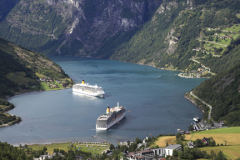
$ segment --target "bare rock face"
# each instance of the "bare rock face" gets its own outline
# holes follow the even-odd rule
[[[142,24],[148,20],[148,16],[161,4],[162,0],[43,0],[37,0],[29,1],[21,0],[12,11],[8,15],[5,21],[0,23],[0,29],[3,28],[8,32],[4,33],[1,33],[0,36],[28,48],[41,52],[49,54],[87,55],[94,55],[97,50],[101,47],[103,43],[111,37],[121,32],[127,32],[132,30],[139,25]],[[5,29],[7,25],[11,29]],[[17,29],[20,33],[16,34]]]

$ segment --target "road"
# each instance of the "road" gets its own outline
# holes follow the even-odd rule
[[[201,101],[203,104],[207,105],[210,109],[208,117],[209,120],[211,120],[211,116],[212,106],[211,106],[202,100],[192,93],[192,91],[189,93],[194,97]]]
[[[210,108],[209,115],[208,114],[208,119],[213,122],[215,127],[218,128],[220,127],[220,125],[212,120],[211,117],[212,106],[205,102],[201,99],[197,97],[197,96],[192,93],[192,91],[189,93],[194,97],[199,100],[204,104]]]
[[[204,72],[207,72],[207,69],[209,73],[213,75],[217,75],[215,73],[211,72],[209,67],[206,67],[206,66],[202,64],[198,61],[195,59],[201,59],[198,57],[196,58],[192,58],[188,59],[191,60],[197,63],[201,64],[201,67],[205,68],[206,71]],[[203,71],[202,75],[204,73]]]

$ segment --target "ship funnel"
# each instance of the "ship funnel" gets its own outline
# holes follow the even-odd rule
[[[85,82],[86,81],[82,80],[82,84],[85,84]]]
[[[117,102],[117,107],[119,107],[119,102]]]
[[[110,112],[110,107],[107,107],[106,113],[109,114]]]

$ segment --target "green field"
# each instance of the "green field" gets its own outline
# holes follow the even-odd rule
[[[93,154],[100,154],[104,151],[110,148],[108,142],[107,145],[101,146],[103,144],[82,144],[74,143],[72,149],[79,149],[85,152],[89,152]],[[48,151],[51,155],[53,152],[53,150],[58,148],[59,149],[65,150],[67,153],[71,148],[70,146],[71,142],[66,142],[68,143],[57,143],[41,145],[38,144],[30,145],[28,147],[33,149],[34,150],[42,150],[45,145],[47,148],[47,153]]]
[[[236,24],[231,27],[224,29],[225,30],[235,32],[240,32],[240,24]]]
[[[209,138],[212,137],[217,142],[215,143],[220,145],[219,146],[209,147],[202,147],[198,149],[203,150],[209,153],[209,155],[212,149],[215,153],[217,153],[221,150],[228,159],[236,159],[240,157],[240,127],[228,127],[230,128],[212,129],[213,130],[199,131],[193,132],[192,134],[188,135],[187,134],[184,142],[193,141],[195,141],[197,139],[201,139],[205,137]],[[159,137],[158,139],[153,146],[156,145],[154,146],[158,145],[160,147],[164,147],[166,146],[166,142],[169,144],[176,144],[176,138],[173,136],[162,136],[164,137]],[[226,146],[225,144],[226,142]],[[222,147],[221,145],[222,143]]]
[[[54,82],[54,84],[58,85],[58,88],[54,88],[52,89],[46,84],[48,83],[42,82],[41,81],[40,86],[41,90],[46,90],[44,91],[52,90],[56,90],[63,89],[62,85],[58,84],[59,83]]]
[[[195,132],[192,134],[223,134],[236,133],[240,133],[240,127],[227,127],[229,128],[224,128],[216,129],[208,130],[199,132]]]
[[[240,157],[240,127],[228,127],[230,128],[226,128],[207,130],[205,131],[195,132],[190,135],[187,135],[186,138],[188,140],[192,140],[201,139],[204,137],[208,137],[206,138],[212,137],[217,142],[215,143],[220,145],[218,146],[210,147],[203,147],[199,149],[204,150],[210,153],[212,149],[215,153],[217,153],[221,150],[228,159],[236,159]],[[223,146],[221,146],[222,143]],[[226,142],[226,146],[225,144]]]

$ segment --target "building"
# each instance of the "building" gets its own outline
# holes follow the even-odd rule
[[[201,141],[207,145],[208,143],[208,138],[203,137],[205,138],[201,139],[203,140]]]
[[[189,148],[195,148],[195,146],[192,141],[189,141],[187,144]]]
[[[154,154],[153,150],[142,150],[144,151],[130,152],[126,155],[126,156],[128,160],[138,160],[149,159],[154,158]]]
[[[170,145],[166,147],[165,148],[165,157],[169,155],[170,156],[174,155],[173,154],[173,150],[182,151],[182,148],[180,144],[176,144],[174,145]]]
[[[165,148],[155,148],[157,149],[152,149],[154,153],[154,155],[159,155],[157,156],[162,158],[165,157]]]
[[[63,157],[65,156],[61,154],[63,153],[55,153],[55,151],[52,155],[46,154],[48,155],[40,155],[40,157],[38,158],[33,158],[33,160],[45,160],[46,158],[51,159],[53,158],[51,157],[58,156],[56,155]]]
[[[133,152],[129,152],[126,156],[128,160],[143,160],[141,159],[148,160],[153,159],[157,156],[158,158],[162,158],[168,156],[168,155],[172,156],[173,152],[174,149],[178,151],[182,151],[182,148],[180,144],[176,144],[174,145],[170,145],[164,148],[161,148],[149,149],[141,151]]]

